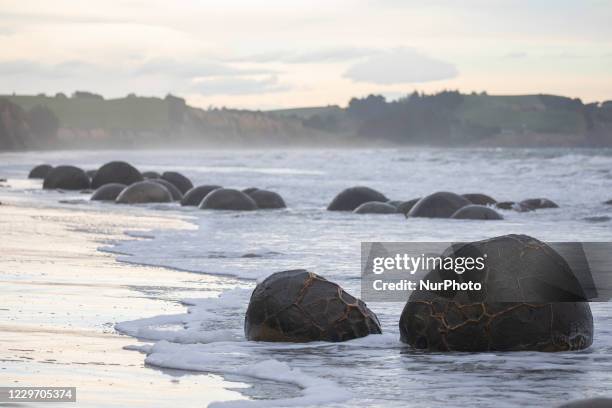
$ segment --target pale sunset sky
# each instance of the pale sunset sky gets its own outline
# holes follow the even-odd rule
[[[391,100],[416,90],[430,92],[448,89],[506,94],[549,93],[581,98],[586,102],[612,99],[612,1],[580,0],[490,0],[456,1],[451,0],[259,1],[236,0],[206,1],[109,0],[101,2],[55,0],[51,1],[0,0],[0,93],[37,94],[88,90],[111,98],[134,94],[159,97],[171,93],[185,97],[191,105],[259,109],[346,104],[351,97],[379,93]]]

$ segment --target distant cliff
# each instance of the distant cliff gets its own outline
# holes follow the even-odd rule
[[[447,91],[430,95],[415,93],[391,102],[379,95],[352,99],[346,108],[334,106],[289,109],[264,112],[218,108],[204,110],[188,106],[182,98],[169,95],[164,98],[130,96],[111,100],[88,92],[77,92],[69,97],[61,93],[54,96],[0,95],[0,150],[60,148],[150,148],[198,146],[207,147],[318,146],[424,145],[429,146],[502,146],[521,147],[566,146],[612,146],[612,102],[585,104],[581,100],[551,95],[498,96]]]

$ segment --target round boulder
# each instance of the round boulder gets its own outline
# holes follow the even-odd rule
[[[35,166],[30,172],[28,176],[28,178],[33,179],[44,179],[47,175],[53,168],[54,167],[48,164],[40,164],[42,165]]]
[[[54,168],[48,173],[44,180],[43,185],[43,189],[54,189],[77,190],[88,189],[90,186],[90,180],[82,169],[74,166],[62,165]]]
[[[506,201],[502,202],[495,203],[495,207],[499,209],[506,210],[513,210],[519,212],[526,212],[531,211],[533,210],[529,208],[524,206],[520,203],[519,203],[512,201]]]
[[[160,178],[156,179],[148,179],[148,182],[149,181],[163,185],[171,194],[173,202],[174,201],[180,201],[183,199],[183,195],[181,191],[172,183],[164,179]]]
[[[117,183],[129,185],[143,180],[143,177],[138,170],[128,163],[121,161],[113,161],[103,165],[96,171],[91,183],[92,188],[97,188],[103,185],[111,183]]]
[[[410,200],[400,203],[397,207],[397,212],[402,214],[407,215],[414,206],[420,199],[420,198]]]
[[[387,203],[378,202],[374,201],[375,202],[369,202],[362,204],[353,211],[354,213],[359,214],[397,214],[397,208]]]
[[[204,197],[212,191],[223,187],[216,185],[203,185],[192,188],[182,197],[184,198],[180,201],[182,206],[199,206]]]
[[[399,205],[403,203],[403,201],[399,200],[388,200],[387,203],[388,204],[393,206],[397,208]]]
[[[278,193],[272,191],[257,189],[251,193],[247,193],[255,202],[258,208],[263,209],[273,209],[286,208],[286,205],[283,199]]]
[[[161,184],[150,181],[142,181],[130,185],[122,191],[116,199],[116,203],[127,204],[154,203],[164,203],[172,201],[172,197],[169,191]]]
[[[173,184],[180,190],[183,195],[192,188],[194,187],[192,183],[188,178],[181,174],[177,172],[164,172],[161,176],[161,178]]]
[[[146,171],[142,173],[143,178],[148,179],[156,179],[161,178],[161,176],[158,172],[152,171]]]
[[[544,243],[526,235],[509,235],[452,247],[443,255],[443,259],[450,257],[456,260],[484,257],[483,268],[464,269],[460,275],[457,267],[448,269],[439,267],[430,271],[422,280],[438,286],[450,279],[458,284],[481,283],[482,290],[465,290],[451,287],[440,290],[433,288],[413,291],[402,313],[399,324],[401,341],[419,349],[439,351],[543,351],[547,352],[577,350],[589,347],[593,340],[593,317],[580,283],[567,263],[557,252]]]
[[[477,193],[470,193],[461,195],[472,203],[478,205],[493,205],[497,203],[497,201],[491,197],[485,194]]]
[[[238,190],[223,188],[219,188],[209,193],[202,201],[199,206],[200,209],[229,210],[248,211],[257,209],[257,205],[253,199],[248,195]]]
[[[258,188],[254,187],[250,187],[242,190],[242,192],[249,195],[254,192],[258,190]]]
[[[360,300],[347,293],[338,285],[314,273],[304,270],[291,270],[272,274],[257,286],[251,296],[245,319],[245,337],[253,341],[295,342],[325,341],[338,342],[366,336],[370,334],[380,334],[382,331],[376,315]]]
[[[503,218],[500,214],[491,208],[486,206],[480,205],[468,205],[457,210],[450,218],[457,219],[462,219],[485,220],[502,220]]]
[[[334,198],[327,208],[330,211],[352,211],[362,204],[367,202],[376,201],[385,203],[389,200],[381,193],[371,188],[362,186],[357,186],[351,188],[345,189]]]
[[[407,215],[409,217],[447,218],[453,215],[458,210],[463,207],[472,204],[467,199],[459,195],[449,192],[437,192],[422,198],[410,209]]]
[[[538,198],[534,199],[529,199],[521,201],[520,204],[522,206],[532,210],[541,209],[554,208],[558,208],[559,206],[551,200],[544,198]]]
[[[90,199],[94,201],[114,201],[118,196],[126,187],[126,185],[119,183],[110,183],[102,186],[97,189],[93,194]]]

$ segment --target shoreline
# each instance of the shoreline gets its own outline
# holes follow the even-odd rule
[[[0,251],[3,261],[0,267],[0,280],[4,288],[0,314],[4,323],[0,327],[0,340],[8,346],[0,350],[0,381],[3,385],[32,386],[76,386],[79,406],[95,407],[124,406],[148,407],[201,406],[216,401],[238,400],[246,397],[233,389],[249,387],[243,383],[227,381],[218,375],[182,371],[162,370],[145,365],[143,356],[129,348],[144,342],[114,330],[115,323],[156,315],[185,312],[186,307],[177,300],[186,297],[212,296],[220,291],[219,278],[186,272],[177,273],[169,268],[146,266],[117,261],[117,254],[97,249],[117,241],[142,239],[126,232],[133,231],[143,232],[163,228],[188,229],[188,222],[158,213],[138,215],[115,210],[112,214],[93,209],[41,207],[3,194],[0,198],[0,232],[3,236]],[[153,288],[162,294],[151,294]]]

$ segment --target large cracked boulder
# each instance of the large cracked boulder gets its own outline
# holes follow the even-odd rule
[[[161,175],[161,179],[166,180],[176,186],[180,190],[183,195],[188,191],[194,187],[190,179],[180,173],[176,172],[168,171],[170,172],[165,172]]]
[[[491,208],[483,205],[468,205],[457,210],[450,218],[457,219],[487,220],[502,220],[503,216]]]
[[[102,186],[97,189],[91,196],[90,200],[95,201],[115,201],[121,192],[127,187],[125,184],[117,183],[110,183]]]
[[[245,335],[247,339],[256,341],[293,342],[327,341],[338,342],[366,336],[370,334],[381,334],[381,328],[376,315],[360,300],[347,293],[338,285],[314,273],[304,270],[291,270],[272,274],[257,286],[253,292],[247,309],[245,321]]]
[[[88,189],[90,186],[90,180],[83,170],[77,167],[68,165],[62,165],[54,168],[48,173],[43,182],[43,189],[53,189],[76,190]]]
[[[256,189],[247,194],[256,202],[258,208],[263,209],[274,209],[287,208],[284,200],[281,195],[273,191],[258,189]]]
[[[112,161],[101,166],[94,174],[91,183],[91,187],[95,189],[103,185],[113,183],[118,183],[128,185],[141,181],[143,181],[143,177],[138,170],[127,162],[119,161]]]
[[[353,211],[354,213],[359,214],[397,214],[397,208],[391,204],[380,202],[367,202],[362,204]]]
[[[216,185],[200,185],[189,190],[183,197],[181,201],[181,206],[199,206],[202,201],[206,195],[215,190],[223,187]]]
[[[440,283],[450,279],[460,283],[477,282],[482,284],[482,290],[419,290],[412,292],[403,310],[399,324],[401,341],[419,349],[442,351],[519,351],[528,350],[553,352],[585,349],[593,342],[593,317],[580,283],[567,263],[557,252],[544,243],[526,235],[507,235],[460,246],[449,252],[455,258],[463,257],[476,259],[486,254],[483,270],[473,269],[458,275],[454,270],[434,269],[424,277],[423,281]]]
[[[461,196],[451,192],[437,192],[420,199],[410,210],[407,215],[409,217],[447,218],[451,217],[455,212],[461,208],[472,204],[469,200]]]
[[[199,205],[200,209],[226,210],[243,211],[257,210],[257,206],[254,200],[248,195],[238,190],[224,188],[220,188],[208,193]]]
[[[467,194],[463,194],[462,196],[467,199],[472,203],[478,205],[482,205],[486,206],[489,205],[493,205],[497,203],[497,201],[491,197],[485,194],[479,193],[469,193]]]
[[[116,200],[117,203],[124,204],[160,203],[172,202],[172,197],[169,191],[161,184],[150,181],[142,181],[133,184],[124,189],[119,195]]]
[[[47,175],[53,168],[54,167],[48,164],[40,164],[42,165],[35,166],[29,173],[28,178],[33,179],[44,179]]]
[[[374,201],[383,202],[387,202],[388,198],[381,193],[371,188],[363,186],[358,186],[350,188],[344,190],[336,196],[328,206],[327,210],[332,211],[352,211],[362,204],[368,202]]]

